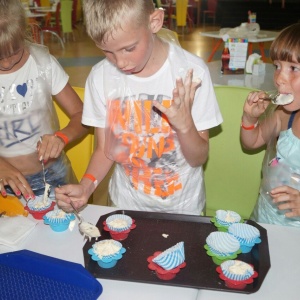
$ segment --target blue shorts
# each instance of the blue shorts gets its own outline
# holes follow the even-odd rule
[[[63,185],[69,183],[77,183],[76,178],[72,170],[71,165],[67,157],[63,154],[49,167],[45,169],[45,174],[46,182],[51,185],[51,188],[49,198],[54,198],[54,188],[60,185]],[[39,172],[25,177],[34,193],[37,196],[43,195],[45,190],[44,178],[43,171]],[[13,190],[9,186],[5,186],[6,192],[9,194],[14,194]]]

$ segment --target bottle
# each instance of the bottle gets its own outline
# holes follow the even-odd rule
[[[221,59],[222,62],[221,73],[224,73],[226,69],[227,70],[229,69],[230,53],[229,48],[228,41],[226,41],[225,44],[224,48],[222,52]]]

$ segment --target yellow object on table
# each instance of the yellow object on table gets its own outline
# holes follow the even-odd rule
[[[28,216],[28,211],[24,209],[24,205],[21,202],[17,197],[8,195],[5,197],[3,197],[0,193],[0,213],[5,212],[5,216],[14,217],[12,216],[22,215],[26,217]]]

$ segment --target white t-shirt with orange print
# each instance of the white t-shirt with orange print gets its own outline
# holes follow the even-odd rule
[[[205,130],[217,126],[223,121],[215,96],[208,69],[203,60],[170,43],[169,57],[159,71],[147,78],[143,78],[132,75],[125,75],[120,72],[105,59],[94,66],[87,80],[82,124],[106,129],[106,143],[105,147],[106,155],[117,163],[109,187],[110,197],[117,207],[124,209],[190,214],[200,214],[205,204],[205,194],[202,167],[192,168],[186,161],[181,151],[177,136],[165,116],[153,108],[153,100],[158,100],[166,106],[170,105],[176,77],[192,68],[195,77],[199,77],[202,81],[201,87],[198,88],[192,108],[192,116],[198,131]]]

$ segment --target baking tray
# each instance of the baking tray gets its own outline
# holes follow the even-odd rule
[[[0,255],[0,299],[16,299],[29,300],[52,299],[93,300],[98,299],[102,292],[102,286],[82,265],[58,259],[26,250],[11,252]]]
[[[206,237],[212,232],[217,230],[215,226],[210,222],[211,217],[204,217],[187,215],[146,212],[123,210],[119,210],[108,214],[101,216],[97,223],[97,226],[101,232],[100,240],[111,238],[109,232],[103,230],[103,222],[109,216],[115,214],[125,214],[131,217],[135,220],[136,228],[130,231],[128,238],[120,242],[126,249],[122,259],[118,261],[116,266],[110,269],[103,269],[98,266],[97,262],[93,261],[88,253],[88,251],[96,241],[87,241],[83,248],[84,259],[86,269],[97,278],[167,285],[179,286],[184,287],[243,293],[254,293],[260,288],[270,267],[270,260],[267,235],[267,231],[258,224],[250,220],[245,222],[259,229],[262,242],[255,245],[250,253],[244,254],[239,254],[237,258],[253,265],[258,274],[257,278],[243,290],[239,290],[231,289],[226,287],[224,281],[220,279],[216,270],[217,265],[213,263],[212,258],[208,256],[204,247],[206,243]],[[160,279],[156,276],[155,272],[148,269],[148,265],[147,258],[157,251],[163,251],[181,241],[184,241],[185,250],[186,266],[177,274],[175,278],[169,281],[165,281]],[[167,238],[163,238],[162,234],[169,234]]]

